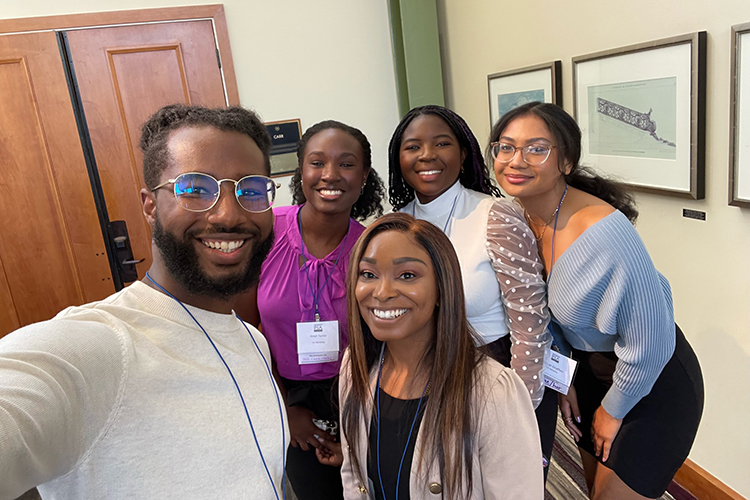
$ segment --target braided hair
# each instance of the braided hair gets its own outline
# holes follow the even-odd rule
[[[427,105],[411,109],[401,121],[394,132],[390,142],[388,151],[389,173],[389,201],[395,210],[399,210],[414,199],[414,190],[405,180],[401,172],[400,159],[400,150],[404,132],[409,125],[416,117],[424,115],[436,115],[445,121],[450,127],[457,139],[461,148],[466,154],[459,176],[459,181],[464,187],[479,192],[499,197],[503,196],[499,188],[492,184],[490,173],[483,156],[481,148],[476,138],[463,118],[450,109],[441,106]]]

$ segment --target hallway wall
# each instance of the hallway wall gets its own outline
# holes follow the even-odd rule
[[[633,0],[629,2],[604,2],[593,0],[515,2],[488,0],[438,0],[446,103],[464,117],[484,145],[490,130],[487,89],[487,74],[562,59],[564,107],[572,114],[572,57],[701,30],[708,30],[706,172],[706,198],[695,201],[662,195],[637,193],[640,214],[637,227],[658,269],[672,282],[676,318],[702,363],[706,392],[706,403],[701,427],[690,457],[703,468],[745,496],[750,496],[750,475],[746,472],[750,457],[750,391],[746,385],[750,377],[750,210],[727,205],[729,149],[730,26],[750,21],[747,0],[722,0],[713,3],[697,0]],[[682,208],[706,211],[707,221],[682,218]]]

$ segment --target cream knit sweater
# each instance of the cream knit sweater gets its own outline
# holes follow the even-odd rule
[[[43,498],[79,499],[188,498],[276,498],[232,379],[208,340],[187,313],[171,298],[138,282],[100,302],[66,309],[52,320],[24,327],[0,340],[0,499],[12,499],[37,484]],[[277,403],[277,389],[249,333],[236,317],[190,308],[196,319],[203,325],[231,368],[242,391],[267,466],[277,490],[281,488],[284,451],[289,443],[286,416]],[[271,363],[267,343],[256,329],[248,327],[265,359]]]

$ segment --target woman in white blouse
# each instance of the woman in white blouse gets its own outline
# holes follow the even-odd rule
[[[462,272],[468,320],[479,336],[478,341],[493,358],[510,367],[522,378],[535,407],[544,456],[545,473],[554,438],[557,408],[555,392],[544,390],[542,371],[545,351],[552,339],[546,328],[550,317],[546,305],[546,291],[535,240],[517,205],[502,199],[500,191],[493,186],[477,140],[463,119],[451,110],[440,106],[424,106],[411,110],[399,123],[389,144],[389,196],[394,209],[433,223],[449,237],[458,255]]]

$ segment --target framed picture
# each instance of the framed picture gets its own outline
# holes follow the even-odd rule
[[[704,199],[705,183],[706,35],[703,31],[573,58],[574,113],[582,132],[582,162],[637,189],[697,199]]]
[[[270,162],[271,164],[271,177],[278,177],[292,174],[296,169],[298,165],[296,153],[302,133],[301,126],[301,121],[298,119],[269,122],[265,123],[266,128],[271,138]]]
[[[732,26],[732,38],[731,55],[732,59],[730,125],[730,171],[729,204],[746,208],[750,208],[750,23]]]
[[[525,103],[535,101],[554,103],[562,107],[562,73],[561,60],[552,62],[488,75],[488,87],[490,110],[490,118],[491,126],[495,124],[503,114],[512,109]]]

